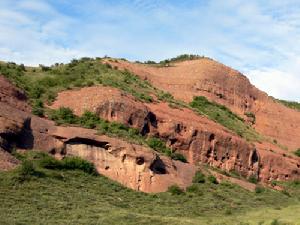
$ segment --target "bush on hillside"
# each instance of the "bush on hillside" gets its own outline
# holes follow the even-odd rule
[[[184,192],[180,187],[176,185],[173,185],[168,188],[168,192],[169,192],[173,195],[179,195],[184,194]]]
[[[253,175],[251,175],[248,179],[248,181],[254,184],[257,184],[258,182],[257,176]]]
[[[60,161],[50,156],[47,156],[40,160],[39,165],[44,168],[48,169],[57,170],[80,170],[84,172],[89,174],[96,175],[97,173],[96,169],[92,163],[83,159],[82,159],[79,157],[66,157]]]
[[[211,175],[207,177],[208,181],[213,184],[218,184],[218,182],[215,176]]]
[[[57,110],[54,110],[49,113],[49,117],[50,119],[55,121],[58,124],[76,124],[78,122],[78,118],[74,115],[72,110],[69,108],[65,107],[61,107]]]
[[[293,153],[297,156],[300,157],[300,148],[298,149]]]
[[[199,171],[198,170],[195,174],[194,178],[193,179],[193,183],[205,183],[205,175]]]
[[[42,115],[43,117],[45,112],[44,108],[44,105],[42,101],[40,100],[38,100],[34,102],[32,108],[32,112],[33,114],[41,117]]]

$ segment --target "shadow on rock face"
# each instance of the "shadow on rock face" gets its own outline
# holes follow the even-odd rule
[[[150,166],[150,170],[157,174],[167,174],[166,166],[165,165],[163,161],[157,156],[155,160],[154,160]]]

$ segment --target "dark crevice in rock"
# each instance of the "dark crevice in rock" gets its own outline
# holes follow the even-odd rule
[[[97,147],[106,149],[107,151],[109,147],[108,142],[103,141],[99,141],[87,138],[77,137],[70,139],[69,140],[65,142],[65,144],[74,145],[79,144],[83,144]]]
[[[150,170],[157,174],[166,174],[167,172],[166,167],[163,161],[157,156],[155,160],[151,163],[150,168]]]
[[[255,149],[252,153],[251,159],[251,163],[252,165],[258,162],[259,161],[259,157],[256,150]]]
[[[136,164],[139,165],[143,165],[145,161],[143,157],[137,157],[136,160]]]

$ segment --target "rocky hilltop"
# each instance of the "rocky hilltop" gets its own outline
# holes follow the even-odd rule
[[[108,58],[98,59],[83,58],[67,64],[57,64],[50,67],[22,68],[15,64],[1,64],[0,91],[0,169],[7,170],[14,168],[19,162],[11,153],[16,150],[42,150],[60,159],[69,156],[78,156],[93,163],[98,172],[130,188],[145,192],[164,192],[173,184],[185,188],[191,184],[196,171],[204,167],[215,173],[238,174],[242,180],[255,180],[266,185],[270,184],[273,180],[278,181],[299,180],[300,176],[300,158],[293,153],[300,145],[300,114],[298,110],[288,108],[253,86],[244,75],[211,59],[199,58],[188,60],[170,61],[166,63],[154,64],[133,63],[128,61]]]

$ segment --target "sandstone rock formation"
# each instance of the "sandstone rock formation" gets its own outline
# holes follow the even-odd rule
[[[226,66],[211,59],[203,58],[204,59],[186,61],[175,63],[168,67],[157,67],[151,66],[119,60],[120,61],[106,61],[113,66],[117,66],[120,69],[126,69],[149,81],[155,86],[161,89],[169,92],[176,98],[188,102],[192,100],[194,96],[205,96],[209,99],[217,102],[226,106],[246,119],[245,113],[250,112],[254,113],[256,117],[254,126],[257,131],[283,145],[287,146],[291,152],[300,147],[300,113],[292,109],[286,107],[277,102],[272,98],[252,85],[246,77],[237,71]]]
[[[90,111],[95,113],[100,116],[100,117],[110,121],[117,121],[124,124],[140,129],[141,133],[145,134],[151,131],[148,129],[155,127],[156,118],[143,103],[137,101],[131,96],[129,96],[121,92],[117,89],[109,87],[99,87],[89,87],[81,89],[80,91],[76,90],[65,91],[58,94],[57,100],[49,108],[57,109],[60,107],[68,107],[72,109],[76,115],[82,115],[86,111]]]
[[[5,77],[0,75],[0,102],[2,102],[12,106],[18,109],[23,111],[30,112],[31,110],[31,108],[27,102],[27,98],[24,92],[10,83]]]
[[[112,97],[113,101],[117,103],[121,102],[127,106],[129,112],[125,118],[121,116],[111,117],[110,113],[99,114],[101,117],[110,121],[117,121],[122,122],[127,121],[131,114],[140,115],[136,120],[141,121],[145,121],[145,114],[139,114],[134,112],[141,107],[147,114],[151,113],[153,120],[146,122],[149,126],[149,133],[166,140],[169,147],[185,155],[189,162],[195,165],[202,163],[228,171],[236,171],[245,177],[255,176],[261,180],[267,182],[273,179],[277,179],[282,180],[299,178],[300,172],[295,157],[284,159],[279,165],[270,163],[270,158],[279,160],[283,158],[281,151],[269,155],[269,149],[272,148],[278,151],[277,147],[270,144],[266,149],[266,144],[260,145],[248,144],[247,142],[218,124],[204,117],[199,115],[188,109],[178,109],[169,107],[167,103],[152,103],[144,104],[134,101],[129,95],[122,95],[118,89],[97,86],[92,88],[84,88],[77,90],[63,92],[58,95],[57,99],[51,107],[56,108],[66,105],[72,109],[79,115],[83,113],[85,108],[97,113],[99,108],[106,112],[112,110],[114,115],[119,115],[124,113],[124,109],[117,107],[110,108],[107,97],[100,94],[104,92],[109,93],[113,96],[118,96],[118,98]],[[125,124],[131,125],[129,122]],[[84,99],[83,101],[77,99]]]
[[[61,127],[57,126],[51,121],[34,116],[20,108],[0,101],[0,170],[6,170],[14,168],[19,162],[9,153],[15,148],[31,150],[31,149],[42,150],[50,153],[60,158],[70,155],[75,156],[79,156],[94,163],[99,173],[119,182],[128,187],[137,190],[145,192],[162,192],[167,190],[169,186],[176,184],[184,189],[191,184],[196,169],[193,165],[171,160],[167,157],[161,155],[146,147],[128,143],[118,139],[96,134],[96,130],[85,129],[77,127]]]
[[[185,188],[191,184],[195,171],[195,167],[190,164],[183,163],[178,161],[174,161],[165,156],[158,154],[146,147],[128,143],[119,139],[96,135],[94,130],[85,129],[76,127],[55,127],[57,128],[49,133],[60,140],[62,148],[58,151],[52,151],[57,157],[61,157],[67,155],[79,156],[94,163],[99,173],[119,182],[127,187],[144,192],[162,192],[167,190],[170,185],[175,185]]]

